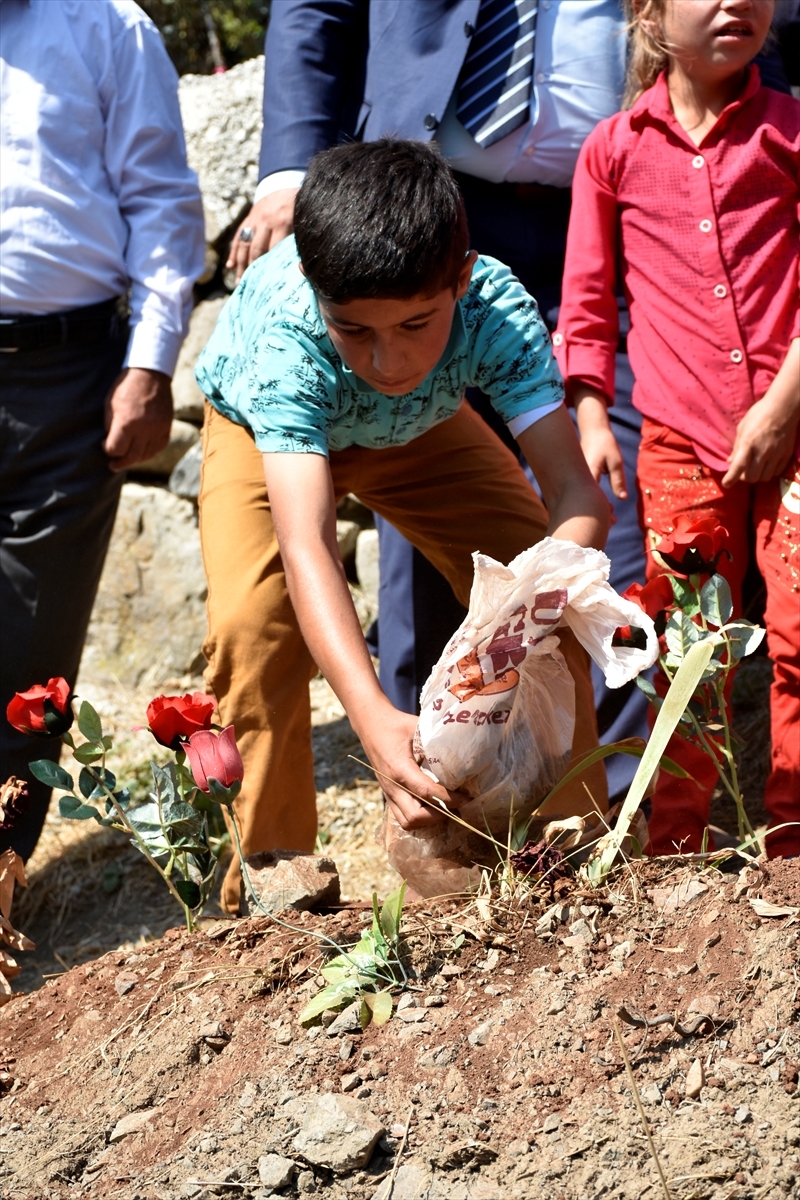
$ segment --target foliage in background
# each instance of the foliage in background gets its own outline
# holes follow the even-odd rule
[[[180,75],[191,73],[208,74],[215,69],[206,21],[209,15],[216,33],[224,65],[229,67],[263,53],[264,37],[269,17],[270,0],[164,0],[137,0],[140,5],[160,30],[170,57]]]

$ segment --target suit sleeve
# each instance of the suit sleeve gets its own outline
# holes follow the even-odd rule
[[[619,322],[617,301],[618,203],[610,172],[607,149],[607,121],[603,121],[587,138],[580,152],[573,182],[573,196],[567,242],[561,306],[557,329],[552,338],[556,356],[565,381],[589,385],[604,394],[609,403],[613,403],[615,384],[615,356],[618,342]]]
[[[354,137],[363,93],[368,31],[369,0],[273,0],[265,47],[264,121],[259,169],[260,179],[279,170],[304,169],[315,153],[337,143],[342,133]]]

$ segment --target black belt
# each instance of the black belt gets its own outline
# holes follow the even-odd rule
[[[128,316],[127,298],[116,297],[109,300],[87,306],[46,315],[0,315],[0,351],[11,352],[21,350],[42,350],[58,346],[95,343],[115,336]]]
[[[517,182],[504,182],[496,183],[460,172],[454,172],[457,182],[472,191],[490,194],[494,197],[501,196],[513,201],[522,206],[570,208],[571,200],[571,187],[559,187],[535,183]]]

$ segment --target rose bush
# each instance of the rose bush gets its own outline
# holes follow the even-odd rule
[[[181,696],[157,696],[149,704],[147,710],[148,728],[159,743],[176,751],[181,740],[186,739],[196,732],[209,729],[215,706],[215,700],[201,691]]]
[[[12,727],[28,735],[47,737],[61,736],[72,726],[73,713],[70,703],[70,686],[63,677],[49,678],[47,685],[33,685],[28,691],[15,693],[8,705],[6,712],[7,718]]]

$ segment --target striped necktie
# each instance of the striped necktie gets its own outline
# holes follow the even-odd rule
[[[521,126],[528,118],[532,85],[535,29],[538,0],[481,0],[477,25],[458,83],[456,116],[481,147],[488,147]]]

